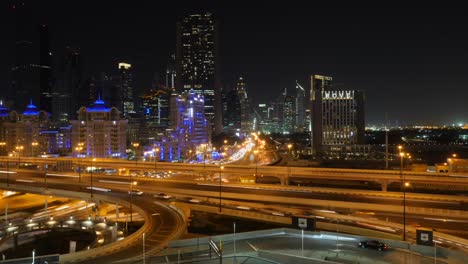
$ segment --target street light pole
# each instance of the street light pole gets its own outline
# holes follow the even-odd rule
[[[405,154],[402,152],[400,152],[400,172],[401,186],[403,193],[403,240],[406,241],[406,185],[402,169],[403,169],[403,159]]]
[[[157,164],[158,156],[159,148],[155,148],[154,150],[153,148],[155,163],[155,173],[157,173]]]
[[[133,195],[133,185],[135,185],[138,183],[135,181],[136,182],[132,181],[130,183],[130,223],[132,224],[133,221],[132,220],[133,211],[132,211]]]
[[[258,168],[258,150],[254,150],[255,162],[256,165],[255,170],[255,175],[257,178]]]
[[[92,199],[93,197],[93,177],[94,165],[94,161],[97,159],[93,158],[91,161],[91,173],[90,177],[91,175],[90,180],[91,180],[90,187],[91,185],[90,191],[90,195]]]
[[[219,180],[219,211],[221,214],[222,208],[222,172],[224,168],[224,166],[222,166],[220,167]]]
[[[135,164],[137,167],[138,155],[138,151],[139,143],[137,142],[132,144],[135,150]]]
[[[7,160],[6,165],[7,171],[6,180],[6,184],[8,188],[9,186],[9,161]]]

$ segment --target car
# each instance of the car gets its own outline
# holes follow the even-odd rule
[[[364,248],[368,248],[375,249],[380,251],[387,250],[388,248],[388,246],[386,244],[376,240],[369,240],[367,241],[361,241],[358,245],[359,247]]]
[[[157,193],[159,194],[155,194],[154,197],[156,198],[169,199],[173,197],[164,193]]]
[[[189,200],[190,201],[188,202],[195,203],[199,204],[201,201],[197,199],[193,199],[193,198]]]
[[[142,191],[134,189],[135,190],[129,191],[128,190],[128,194],[135,195],[141,195],[144,193]]]

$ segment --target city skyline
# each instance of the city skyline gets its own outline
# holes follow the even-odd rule
[[[463,63],[468,54],[466,47],[467,41],[461,33],[466,21],[461,10],[426,6],[418,9],[346,7],[317,6],[312,8],[300,4],[283,6],[262,2],[246,5],[242,2],[218,4],[209,1],[199,5],[182,1],[171,4],[117,4],[93,3],[84,1],[74,5],[75,11],[70,14],[64,3],[34,3],[36,20],[48,24],[51,37],[51,48],[54,55],[60,56],[67,46],[79,48],[84,60],[86,77],[104,72],[111,72],[119,61],[127,61],[135,67],[135,88],[139,94],[150,87],[154,71],[162,73],[168,58],[175,50],[176,22],[193,10],[211,10],[220,22],[220,53],[222,85],[224,89],[233,86],[241,74],[246,80],[248,93],[256,103],[266,103],[274,99],[286,88],[293,94],[296,80],[306,89],[310,89],[309,77],[313,74],[323,74],[333,76],[337,89],[364,90],[366,94],[367,124],[385,123],[385,112],[390,124],[438,124],[467,123],[468,107],[464,100],[468,95],[465,87],[468,83],[468,78],[462,74],[468,67]],[[9,70],[13,61],[14,20],[10,19],[5,28],[7,39],[1,49],[5,59],[2,63],[1,84],[8,87],[10,79]],[[11,18],[11,5],[3,7],[6,18]]]

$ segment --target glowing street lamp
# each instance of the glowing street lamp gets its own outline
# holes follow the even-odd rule
[[[81,166],[80,162],[81,152],[83,149],[83,145],[85,144],[81,142],[79,143],[78,144],[76,148],[75,146],[75,150],[76,150],[78,154],[77,153],[78,163],[79,180],[80,183],[81,181]]]
[[[18,154],[18,163],[17,167],[19,168],[20,162],[20,157],[21,151],[25,148],[22,146],[16,146],[15,149],[17,150]]]
[[[403,168],[403,160],[405,156],[405,153],[401,152],[400,153],[400,172],[401,184],[401,188],[403,192],[403,241],[406,241],[406,184],[402,170]],[[400,145],[399,148],[401,151]]]
[[[255,172],[255,176],[257,176],[258,168],[258,155],[259,151],[258,150],[254,150],[255,161],[256,167]]]
[[[137,151],[140,144],[137,142],[136,142],[131,145],[134,147],[135,151],[135,164],[137,167],[138,155]]]
[[[37,142],[32,142],[31,145],[32,146],[31,149],[31,156],[34,157],[34,148],[35,148],[40,144]]]
[[[133,213],[132,209],[133,197],[133,186],[136,186],[137,184],[137,182],[135,181],[131,181],[130,184],[130,193],[129,191],[130,197],[130,223],[132,223],[132,217]]]

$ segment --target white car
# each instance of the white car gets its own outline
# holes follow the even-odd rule
[[[196,199],[190,199],[189,202],[193,203],[197,203],[197,204],[201,202],[200,200]]]
[[[128,194],[135,195],[142,195],[143,193],[143,192],[139,190],[135,190],[135,189],[131,191],[128,191]]]
[[[157,193],[159,194],[155,194],[154,197],[156,198],[169,199],[173,197],[164,193]]]

